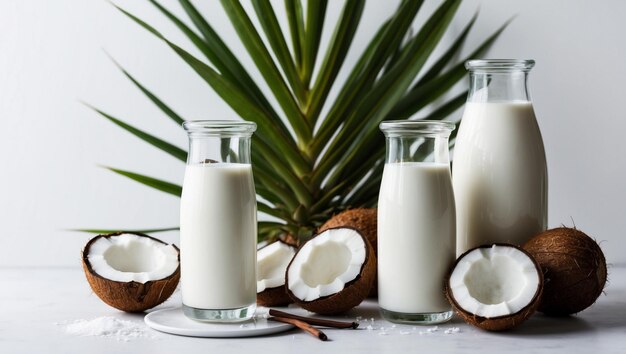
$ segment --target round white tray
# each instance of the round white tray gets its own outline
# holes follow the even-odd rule
[[[265,318],[261,317],[244,322],[228,323],[216,323],[200,322],[189,319],[184,315],[181,307],[158,310],[147,314],[144,318],[145,323],[150,327],[156,330],[167,333],[184,336],[222,338],[245,337],[260,336],[282,332],[293,328],[292,325],[279,322],[269,321]]]

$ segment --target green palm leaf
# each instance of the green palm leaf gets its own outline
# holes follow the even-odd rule
[[[153,136],[118,119],[90,105],[86,104],[89,107],[110,121],[144,141],[150,144],[184,162],[187,158],[187,152],[180,148],[163,140]]]
[[[113,58],[109,56],[114,63],[133,84],[137,87],[164,113],[176,123],[180,126],[185,120],[149,90],[146,88],[131,75],[120,65]]]
[[[182,194],[182,187],[178,185],[158,179],[137,173],[105,166],[103,167],[115,173],[126,177],[144,185],[161,191],[178,197]]]
[[[145,234],[154,233],[164,232],[171,231],[175,231],[179,230],[179,227],[169,227],[167,228],[161,228],[139,229],[126,229],[122,228],[118,229],[73,229],[70,231],[76,231],[97,234],[108,234],[117,232],[140,233],[147,233]]]
[[[227,0],[220,0],[241,40],[273,93],[295,132],[296,136],[304,143],[308,143],[312,134],[312,128],[305,120],[296,101],[290,92],[277,67],[250,19],[239,2]]]
[[[354,0],[346,2],[331,41],[325,57],[321,64],[320,71],[312,89],[307,111],[310,121],[315,122],[324,104],[328,94],[343,63],[354,36],[364,8],[364,1],[360,0]]]

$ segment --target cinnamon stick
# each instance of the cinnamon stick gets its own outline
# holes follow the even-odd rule
[[[323,341],[329,340],[325,333],[318,329],[313,327],[307,323],[296,319],[291,318],[279,317],[270,317],[267,319],[271,320],[291,324],[307,332]]]
[[[356,322],[346,322],[305,317],[273,309],[269,309],[269,315],[273,316],[298,320],[309,324],[332,328],[350,328],[355,329],[360,325]]]

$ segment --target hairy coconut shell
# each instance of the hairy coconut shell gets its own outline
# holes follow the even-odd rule
[[[91,245],[100,238],[106,238],[115,237],[122,234],[133,234],[142,237],[147,237],[157,242],[167,245],[167,243],[155,238],[141,233],[123,232],[119,232],[105,235],[99,235],[93,238],[87,243],[82,252],[82,265],[87,279],[94,293],[105,303],[117,309],[127,312],[141,312],[154,307],[162,303],[168,299],[176,289],[180,279],[180,264],[173,274],[165,278],[144,283],[134,282],[121,282],[108,279],[101,276],[94,271],[88,258]],[[172,246],[180,253],[178,247]]]
[[[542,268],[546,280],[543,297],[539,310],[547,315],[564,316],[580,312],[593,304],[603,291],[607,278],[607,270],[605,257],[600,247],[594,240],[584,233],[574,228],[561,227],[545,231],[535,236],[524,245],[524,249],[534,256]]]
[[[357,230],[369,241],[373,248],[374,252],[377,258],[377,209],[373,208],[357,208],[347,210],[336,215],[331,218],[318,229],[318,234],[330,228],[345,227],[353,228]],[[374,275],[375,279],[369,294],[368,297],[377,297],[377,287],[378,289],[377,275]]]
[[[450,276],[462,258],[468,253],[478,248],[489,248],[493,245],[484,245],[470,249],[457,258],[445,282],[445,293],[448,300],[457,314],[467,323],[487,331],[502,331],[509,330],[518,326],[532,316],[537,310],[540,305],[544,286],[544,280],[539,263],[535,260],[531,254],[520,247],[512,244],[497,244],[495,245],[513,247],[519,250],[528,256],[536,267],[539,278],[539,285],[536,292],[529,304],[516,313],[510,315],[493,317],[489,318],[474,314],[462,308],[453,296],[450,287]]]
[[[357,229],[351,228],[358,233],[363,240],[366,248],[366,253],[364,261],[359,274],[356,278],[346,284],[342,290],[332,295],[321,297],[312,301],[303,301],[294,295],[287,286],[287,293],[293,301],[301,307],[312,312],[325,315],[334,315],[346,312],[358,305],[368,296],[372,286],[376,272],[376,258],[373,247],[365,237]],[[300,248],[288,266],[286,274],[286,284],[289,284],[289,269],[296,258],[302,247]],[[316,237],[314,237],[306,242],[309,242]]]

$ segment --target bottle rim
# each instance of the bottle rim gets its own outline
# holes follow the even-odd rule
[[[223,120],[195,120],[191,121],[184,121],[182,125],[185,130],[191,135],[204,135],[209,136],[230,135],[251,136],[256,131],[257,127],[256,123],[247,121]]]
[[[456,127],[455,123],[447,121],[423,120],[410,121],[408,120],[399,120],[395,121],[385,121],[380,123],[379,127],[386,137],[391,137],[403,135],[414,135],[412,134],[420,135],[443,136],[447,137]]]
[[[465,62],[466,69],[471,72],[518,72],[516,71],[529,72],[535,65],[535,60],[529,59],[473,59]]]

